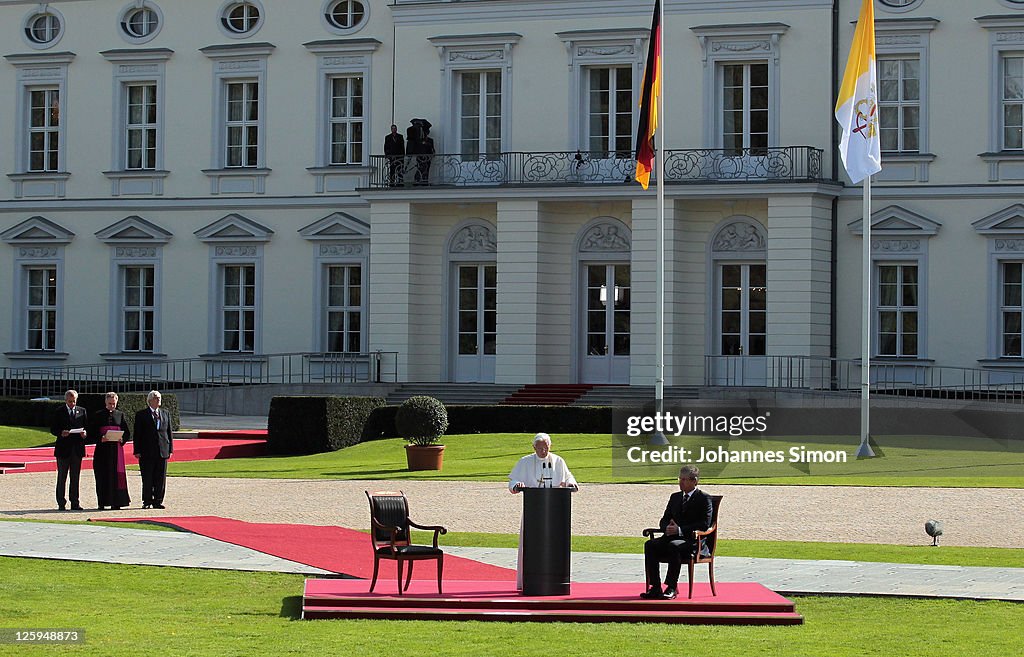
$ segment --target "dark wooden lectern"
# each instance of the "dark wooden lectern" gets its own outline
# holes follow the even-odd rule
[[[571,488],[526,488],[523,492],[524,496],[523,521],[523,595],[530,596],[568,595],[570,591],[571,493]]]

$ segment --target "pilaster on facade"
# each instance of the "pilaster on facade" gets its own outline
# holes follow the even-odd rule
[[[831,199],[822,195],[779,195],[771,195],[768,200],[767,284],[767,353],[771,356],[800,356],[826,359],[829,355],[831,300],[830,296],[831,262]]]
[[[412,218],[412,205],[408,202],[374,202],[370,210],[370,240],[374,247],[370,251],[370,268],[375,274],[369,281],[369,295],[375,302],[369,306],[369,351],[397,352],[398,356],[397,367],[397,381],[409,381],[410,354],[412,350],[410,305],[412,293],[411,266]]]
[[[498,332],[495,375],[495,383],[525,384],[538,382],[539,348],[537,332],[541,323],[539,290],[541,274],[541,239],[539,202],[532,200],[499,201],[497,209],[497,325],[502,329]]]
[[[649,194],[634,199],[632,203],[631,300],[631,314],[630,385],[654,386],[656,374],[656,338],[657,334],[656,313],[658,301],[657,292],[657,230],[658,208],[655,195]],[[675,379],[675,369],[672,356],[675,340],[677,315],[672,310],[677,289],[678,264],[673,247],[678,238],[677,227],[674,220],[677,202],[673,199],[665,199],[665,217],[664,328],[665,362],[664,377],[665,385],[671,385]]]

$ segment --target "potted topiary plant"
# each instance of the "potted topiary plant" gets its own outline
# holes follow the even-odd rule
[[[406,447],[408,469],[412,471],[423,470],[442,470],[444,445],[437,443],[448,427],[447,411],[443,403],[431,396],[412,396],[401,404],[395,416],[396,429],[409,443]]]

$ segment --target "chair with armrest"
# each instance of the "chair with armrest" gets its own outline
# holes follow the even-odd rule
[[[380,559],[396,560],[397,569],[398,591],[400,595],[410,586],[415,561],[432,559],[437,561],[437,571],[438,593],[442,593],[443,552],[438,546],[438,536],[448,532],[444,526],[426,526],[415,523],[409,517],[408,502],[403,492],[382,491],[373,493],[365,491],[369,501],[371,516],[371,528],[370,535],[374,556],[374,569],[369,591],[373,592],[377,580]],[[420,529],[434,532],[432,546],[411,545],[410,528]],[[404,589],[402,585],[403,569],[404,562],[408,562],[408,569]]]
[[[723,495],[711,495],[712,505],[712,518],[710,527],[706,530],[693,532],[697,542],[696,553],[688,557],[687,566],[689,590],[688,597],[692,599],[694,572],[695,565],[699,563],[708,563],[710,585],[713,596],[717,596],[714,574],[714,561],[717,539],[719,509]],[[652,538],[657,534],[661,534],[665,532],[659,528],[648,528],[643,530],[643,537]]]

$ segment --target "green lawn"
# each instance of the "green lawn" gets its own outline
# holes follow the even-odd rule
[[[749,484],[925,486],[958,487],[1024,487],[1024,441],[1004,442],[976,439],[930,437],[927,441],[909,438],[892,438],[879,447],[885,456],[842,464],[776,465],[747,463],[723,468],[716,464],[701,465],[704,483]],[[272,457],[195,462],[171,462],[171,475],[267,478],[332,479],[426,479],[504,481],[517,458],[530,451],[530,435],[520,434],[445,435],[444,469],[440,472],[408,472],[402,439],[371,441],[330,453],[291,457]],[[661,483],[674,481],[679,466],[668,465],[650,466],[613,464],[613,440],[611,435],[566,434],[553,436],[553,451],[564,457],[578,480],[583,483]],[[728,450],[787,450],[793,441],[777,439],[758,441],[734,440]],[[801,439],[800,444],[814,450],[844,449],[852,454],[857,446],[849,440],[835,441]],[[687,441],[687,446],[712,443]],[[614,453],[622,454],[621,443]]]
[[[9,449],[53,445],[54,438],[46,429],[31,427],[0,426],[0,449]]]
[[[0,591],[0,626],[7,628],[77,628],[85,630],[85,645],[21,647],[0,651],[10,655],[157,656],[223,657],[237,655],[430,655],[464,657],[532,655],[554,651],[572,655],[648,655],[662,646],[686,647],[689,652],[718,656],[770,655],[819,657],[830,656],[963,654],[998,657],[1019,654],[1024,605],[1014,603],[886,598],[810,597],[794,598],[806,624],[793,627],[737,627],[543,623],[535,624],[398,621],[298,621],[303,579],[293,575],[132,566],[10,558],[0,558],[4,584]]]

